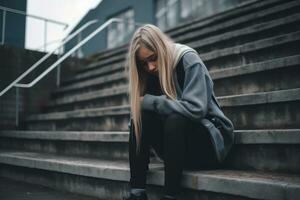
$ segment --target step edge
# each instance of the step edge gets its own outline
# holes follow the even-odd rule
[[[24,131],[8,130],[2,130],[0,133],[0,138],[13,138],[34,139],[51,140],[74,141],[83,141],[114,142],[123,142],[128,143],[129,131],[32,131],[28,130]],[[235,139],[234,144],[300,144],[300,129],[260,129],[256,130],[255,129],[251,130],[234,130]]]
[[[262,177],[258,175],[260,173],[241,171],[252,175],[252,178],[226,176],[223,172],[236,172],[242,170],[207,170],[201,171],[194,172],[184,171],[183,176],[183,186],[191,189],[211,191],[214,192],[221,192],[231,194],[261,198],[261,194],[254,192],[249,192],[249,186],[254,187],[256,191],[266,190],[270,191],[263,196],[266,197],[273,197],[270,199],[280,199],[288,193],[294,193],[295,191],[300,194],[300,177],[294,177],[294,182],[289,179],[292,175],[285,174],[286,179],[284,181],[280,179]],[[79,159],[71,160],[67,157],[65,161],[60,161],[56,159],[52,161],[48,158],[44,159],[30,158],[22,156],[10,156],[6,154],[2,152],[2,156],[0,153],[0,162],[7,164],[46,170],[53,171],[97,178],[128,182],[130,176],[129,165],[126,161],[126,168],[118,167],[105,164],[101,167],[97,164],[87,164],[86,162],[78,163]],[[149,170],[147,184],[163,186],[163,181],[164,173],[161,167],[155,169]],[[229,188],[227,184],[234,185],[234,187]],[[253,173],[258,176],[254,178]],[[213,171],[217,174],[212,174]]]

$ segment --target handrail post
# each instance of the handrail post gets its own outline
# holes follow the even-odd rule
[[[19,87],[16,87],[16,104],[15,113],[16,111],[15,116],[16,114],[15,123],[16,127],[20,126],[19,125]]]
[[[3,10],[2,19],[2,35],[1,44],[3,45],[5,41],[5,33],[6,19],[6,10]]]
[[[49,21],[45,20],[44,21],[44,50],[46,53],[47,48],[46,50],[47,46],[47,22]]]
[[[56,86],[58,87],[60,86],[61,78],[61,63],[60,63],[57,68],[57,72],[56,76],[57,74],[56,81]],[[59,49],[58,48],[58,52],[57,56],[58,54],[58,60],[61,56],[62,54],[63,56],[64,50],[64,46],[60,46],[62,47]]]
[[[82,56],[82,51],[81,46],[80,46],[77,52],[77,57],[81,58]],[[77,44],[81,42],[82,38],[82,33],[81,31],[78,35],[77,40]]]

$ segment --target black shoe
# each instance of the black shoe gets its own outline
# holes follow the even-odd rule
[[[139,196],[137,196],[131,193],[129,197],[123,197],[123,200],[148,200],[147,194],[144,192]]]

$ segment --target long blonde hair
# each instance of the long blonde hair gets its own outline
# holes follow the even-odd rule
[[[162,88],[162,92],[169,98],[175,100],[177,95],[173,78],[173,70],[172,66],[174,61],[174,57],[172,49],[174,42],[156,26],[149,24],[143,26],[138,28],[133,35],[130,44],[127,59],[127,71],[129,82],[129,98],[133,122],[136,139],[137,149],[137,153],[140,149],[141,129],[141,102],[140,97],[145,95],[146,86],[147,82],[147,72],[143,70],[141,66],[138,66],[137,57],[137,53],[140,47],[142,46],[154,52],[157,56],[157,64],[160,84]]]

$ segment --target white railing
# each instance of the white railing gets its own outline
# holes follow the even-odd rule
[[[96,21],[98,20],[93,20],[88,22],[85,24],[80,28],[70,35],[63,39],[60,45],[55,49],[47,54],[34,64],[27,70],[22,74],[15,80],[4,89],[0,92],[0,97],[13,87],[16,87],[16,126],[18,126],[19,122],[19,87],[24,88],[29,88],[33,86],[51,71],[55,68],[59,66],[61,62],[62,62],[68,57],[91,39],[96,35],[106,28],[106,27],[112,23],[132,23],[136,26],[144,25],[142,23],[138,23],[125,20],[116,18],[112,18],[107,21],[100,26],[98,28],[88,35],[75,46],[62,56],[54,63],[50,66],[41,74],[39,76],[29,83],[23,84],[24,83],[19,83],[23,78],[36,68],[44,61],[49,57],[57,50],[63,47],[66,43],[77,35],[79,34],[85,29],[91,25],[98,22]],[[60,76],[56,77],[59,81],[57,81],[59,87],[60,80]],[[61,73],[56,73],[59,74]]]
[[[96,23],[97,21],[98,20],[94,20],[90,21],[85,24],[73,33],[62,40],[61,44],[53,50],[49,52],[45,55],[22,74],[15,80],[4,89],[0,92],[0,96],[1,96],[9,90],[10,88],[15,87],[31,87],[39,80],[47,74],[48,73],[43,73],[41,77],[41,75],[32,82],[29,84],[19,84],[19,80],[20,81],[27,75],[36,68],[48,58],[56,51],[64,47],[65,44],[72,39],[77,35],[83,31],[85,29],[91,25]]]
[[[68,25],[69,24],[58,21],[42,17],[35,15],[29,14],[23,11],[18,10],[2,6],[0,6],[0,10],[2,11],[2,31],[1,44],[3,45],[5,42],[6,23],[6,18],[7,12],[8,12],[21,15],[32,18],[44,21],[44,51],[46,51],[47,45],[47,29],[48,23],[51,23],[59,25],[64,27],[64,31],[68,26]]]

